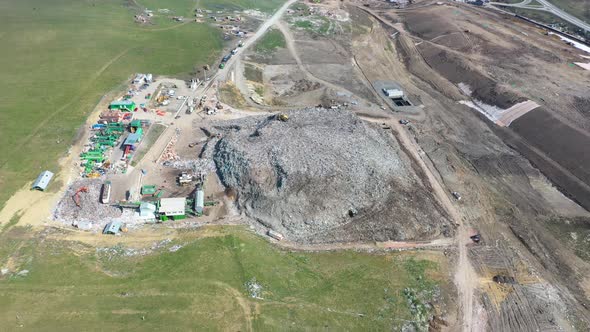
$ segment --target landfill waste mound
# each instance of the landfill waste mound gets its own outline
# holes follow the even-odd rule
[[[100,198],[103,181],[98,179],[83,179],[71,184],[57,205],[53,213],[54,220],[73,225],[84,222],[102,229],[107,222],[109,222],[114,218],[120,219],[124,216],[121,209],[107,204],[100,204]],[[78,193],[78,197],[80,206],[77,205],[74,197],[76,192],[85,186],[86,191]]]
[[[237,206],[255,221],[284,235],[287,239],[301,243],[315,243],[427,239],[442,236],[452,236],[453,227],[411,166],[411,162],[401,150],[390,130],[381,129],[379,125],[366,122],[347,111],[313,108],[288,112],[286,121],[274,115],[245,118],[217,123],[215,127],[223,136],[214,147],[213,157],[223,184],[237,192]]]

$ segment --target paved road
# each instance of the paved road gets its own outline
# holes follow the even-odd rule
[[[546,11],[551,13],[572,24],[577,26],[582,29],[586,31],[590,31],[590,24],[589,24],[566,12],[560,9],[547,0],[536,0],[543,6],[534,6],[530,5],[531,0],[525,0],[519,3],[511,4],[504,3],[492,2],[490,4],[499,6],[520,8],[527,9]]]

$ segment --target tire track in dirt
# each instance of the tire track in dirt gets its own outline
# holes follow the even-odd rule
[[[96,79],[97,79],[114,63],[129,52],[132,48],[127,48],[111,59],[106,63],[92,75],[91,79],[87,81],[87,84],[82,88],[81,92],[76,95],[67,103],[52,113],[47,117],[33,129],[31,133],[24,138],[21,142],[16,145],[12,151],[12,155],[13,154],[31,141],[33,137],[39,133],[39,131],[58,115],[66,110],[77,100],[84,94]],[[0,165],[0,168],[2,168],[9,162],[6,161]]]

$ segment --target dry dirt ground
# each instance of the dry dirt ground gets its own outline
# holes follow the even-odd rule
[[[354,56],[366,76],[372,80],[395,80],[422,103],[425,117],[414,121],[412,133],[447,187],[464,193],[459,210],[467,223],[481,232],[484,244],[469,247],[468,254],[478,276],[471,321],[465,319],[471,329],[486,327],[490,330],[528,330],[587,329],[587,279],[588,263],[576,255],[562,233],[554,231],[575,222],[580,228],[571,228],[574,237],[590,221],[588,212],[556,190],[556,184],[582,204],[589,196],[583,191],[588,168],[587,153],[582,152],[587,134],[588,72],[567,65],[579,57],[579,52],[531,27],[507,17],[469,6],[459,5],[428,5],[424,2],[415,9],[395,10],[378,10],[356,7],[357,16],[370,16],[366,33],[354,38]],[[472,89],[471,98],[505,109],[520,101],[531,99],[543,106],[515,121],[510,128],[499,128],[477,113],[458,105],[456,101],[470,99],[457,89],[459,83],[467,83]],[[515,277],[516,285],[497,284],[491,281],[496,274]],[[574,193],[559,181],[572,174]],[[551,173],[541,162],[545,161],[557,171]],[[392,44],[393,53],[382,46]],[[398,35],[393,39],[388,36],[397,31]]]
[[[261,68],[264,88],[289,106],[315,105],[330,96],[338,96],[349,91],[361,104],[349,108],[365,118],[384,122],[402,118],[411,119],[411,126],[397,128],[399,141],[406,135],[407,146],[414,144],[419,157],[444,189],[446,197],[452,191],[462,192],[463,200],[454,203],[460,224],[457,256],[459,269],[456,282],[461,296],[459,321],[451,323],[450,329],[479,330],[587,330],[590,314],[586,308],[590,293],[587,256],[581,254],[588,246],[584,235],[590,221],[589,206],[590,201],[587,143],[589,139],[590,73],[570,64],[581,59],[581,52],[536,28],[498,13],[462,4],[419,1],[404,9],[397,9],[377,1],[325,1],[320,5],[306,4],[348,13],[350,21],[338,24],[350,27],[324,35],[300,29],[283,20],[278,27],[286,37],[287,46],[266,59],[249,52],[246,61]],[[527,99],[542,105],[503,129],[458,101],[475,100],[504,109]],[[378,91],[372,88],[377,81],[392,81],[401,86],[416,107],[411,113],[377,111],[383,103]],[[476,245],[463,238],[475,231],[482,233],[482,243]],[[495,283],[493,276],[513,276],[515,284]],[[314,89],[292,90],[303,79],[317,83],[300,85]],[[470,96],[459,88],[459,82],[469,87]]]
[[[590,216],[589,163],[587,150],[590,125],[590,73],[570,64],[581,59],[578,51],[530,26],[498,13],[471,6],[446,2],[438,6],[435,1],[418,1],[404,9],[398,9],[378,1],[346,1],[326,0],[320,5],[304,2],[328,12],[346,13],[341,20],[328,16],[331,28],[320,33],[298,28],[286,18],[275,27],[285,35],[286,47],[277,49],[271,57],[261,57],[251,50],[235,61],[235,85],[245,97],[249,89],[245,75],[247,65],[256,68],[255,76],[264,91],[264,105],[258,106],[248,99],[246,108],[268,111],[322,105],[327,106],[349,104],[345,107],[367,121],[376,122],[389,128],[403,151],[412,161],[412,166],[457,227],[455,239],[422,243],[387,243],[377,245],[405,249],[427,246],[438,247],[450,255],[455,273],[457,308],[448,308],[447,314],[436,318],[446,323],[433,323],[433,329],[475,331],[549,331],[590,330],[590,313],[586,307],[590,297]],[[499,127],[459,101],[477,100],[502,109],[530,99],[542,106],[516,120],[508,127]],[[415,106],[411,112],[389,110],[375,86],[376,82],[396,82]],[[182,156],[194,156],[195,152],[185,146],[201,137],[200,127],[209,121],[206,116],[194,114],[174,124],[192,135],[179,138],[177,153]],[[367,245],[351,243],[303,247],[293,243],[285,243],[291,249],[330,250]],[[230,109],[210,118],[224,120],[253,115],[251,111]],[[173,180],[173,175],[161,167],[151,167],[148,176]],[[475,233],[480,233],[482,240],[478,245],[468,239]],[[215,187],[215,196],[224,201],[223,187]],[[462,198],[459,202],[451,196],[452,191],[461,192]],[[210,220],[229,214],[227,210],[217,212]],[[412,120],[409,126],[399,125],[400,118]],[[459,82],[469,87],[469,96],[459,86]],[[47,206],[58,197],[47,195]],[[148,167],[154,156],[148,155],[144,166]],[[240,218],[221,219],[228,224]],[[34,219],[32,215],[24,215],[23,220]]]

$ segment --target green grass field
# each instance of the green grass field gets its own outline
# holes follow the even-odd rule
[[[150,72],[156,74],[184,77],[199,65],[212,62],[217,59],[222,47],[221,37],[217,29],[204,24],[175,22],[169,17],[176,15],[191,17],[197,3],[193,0],[163,1],[149,0],[135,1],[113,0],[91,1],[63,0],[0,1],[0,40],[3,46],[0,61],[0,186],[0,209],[13,193],[27,182],[35,179],[39,172],[46,169],[57,171],[57,161],[71,145],[79,127],[104,94],[110,91],[123,89],[126,79],[136,72]],[[214,4],[245,8],[252,6],[270,11],[279,6],[282,0],[243,1],[201,1],[199,5],[208,6]],[[133,22],[133,16],[145,7],[155,10],[154,25],[141,26]],[[158,14],[159,7],[172,10],[170,14]]]
[[[155,143],[164,131],[166,130],[167,126],[157,123],[151,126],[142,141],[140,146],[133,157],[132,163],[131,161],[132,166],[136,166],[142,159]]]
[[[257,42],[254,47],[256,52],[266,54],[271,54],[278,48],[282,48],[286,47],[286,42],[284,37],[281,31],[277,29],[269,29]]]
[[[399,330],[405,324],[411,324],[428,310],[428,304],[439,291],[439,286],[448,287],[442,280],[446,272],[433,262],[416,258],[414,253],[367,254],[348,251],[328,253],[304,253],[279,250],[263,239],[240,228],[226,228],[211,228],[184,232],[179,239],[149,255],[127,257],[123,246],[104,252],[80,243],[51,240],[23,239],[23,231],[16,227],[0,235],[1,266],[13,265],[17,271],[28,270],[28,275],[0,277],[0,320],[4,329],[59,331],[202,330],[261,331],[294,330],[347,330],[370,331]],[[254,283],[262,286],[255,299],[249,285]],[[174,253],[167,249],[176,242],[184,246]],[[209,233],[209,237],[199,238],[199,234]],[[424,329],[425,323],[423,319],[418,325]],[[437,259],[445,260],[441,253]]]

